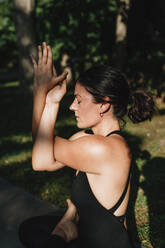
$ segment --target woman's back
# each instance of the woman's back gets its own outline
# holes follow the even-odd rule
[[[78,211],[79,219],[79,225],[78,223],[79,231],[79,235],[80,245],[83,247],[100,247],[104,248],[108,247],[117,248],[121,247],[123,248],[127,248],[131,247],[128,235],[126,230],[124,226],[124,219],[125,215],[119,216],[113,215],[120,207],[125,199],[127,194],[129,194],[128,189],[130,176],[130,172],[128,173],[127,180],[125,187],[121,192],[122,192],[120,196],[113,206],[109,209],[105,208],[98,200],[96,196],[97,192],[94,194],[91,188],[89,180],[89,174],[84,172],[80,171],[76,177],[73,184],[72,191],[72,201],[76,206]],[[113,192],[109,192],[109,197],[113,199]],[[116,134],[120,134],[120,132],[115,130]],[[127,199],[126,204],[127,206]],[[104,194],[104,192],[101,193]]]

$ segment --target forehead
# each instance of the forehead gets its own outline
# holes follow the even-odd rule
[[[86,87],[82,86],[79,82],[76,82],[74,93],[76,95],[80,95],[78,96],[90,98],[93,96],[84,88]]]

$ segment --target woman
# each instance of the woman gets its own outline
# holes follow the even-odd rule
[[[35,80],[34,98],[33,121],[32,129],[34,142],[32,154],[32,164],[34,170],[41,170],[54,171],[66,166],[70,167],[77,170],[76,177],[72,189],[71,200],[67,200],[68,204],[68,209],[63,217],[58,218],[50,216],[36,217],[26,221],[20,226],[20,239],[26,247],[71,247],[120,248],[128,248],[132,247],[127,233],[125,221],[125,215],[129,198],[130,184],[130,171],[131,157],[129,148],[120,131],[119,121],[127,112],[128,104],[132,103],[128,111],[128,115],[134,123],[146,120],[152,116],[154,105],[152,98],[140,89],[130,96],[128,83],[125,77],[117,70],[111,67],[101,65],[93,67],[86,72],[81,74],[75,85],[75,98],[69,109],[75,112],[77,122],[77,126],[83,130],[73,135],[69,140],[59,137],[54,137],[54,129],[61,101],[66,92],[66,84],[67,72],[57,77],[55,69],[52,64],[52,52],[50,47],[43,43],[43,50],[39,45],[39,56],[38,63],[32,58],[34,66]],[[93,134],[88,133],[84,130],[88,128],[92,129]],[[75,222],[76,212],[78,212],[77,224]]]

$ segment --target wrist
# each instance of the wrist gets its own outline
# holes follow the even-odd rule
[[[46,101],[45,106],[50,107],[55,107],[59,108],[60,104],[60,102],[56,102]]]
[[[48,91],[46,87],[42,87],[44,86],[42,85],[39,86],[34,84],[33,89],[33,94],[34,96],[38,94],[42,94],[46,96]]]
[[[49,126],[52,120],[53,124],[55,120],[56,122],[57,115],[59,110],[60,104],[58,103],[47,102],[45,105],[44,111],[46,114],[47,118],[49,121]]]
[[[46,104],[51,105],[60,105],[61,100],[53,99],[52,100],[48,98],[50,97],[46,97]]]

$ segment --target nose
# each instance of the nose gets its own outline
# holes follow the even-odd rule
[[[76,109],[76,103],[75,98],[74,100],[70,106],[69,108],[71,111],[75,111]]]

